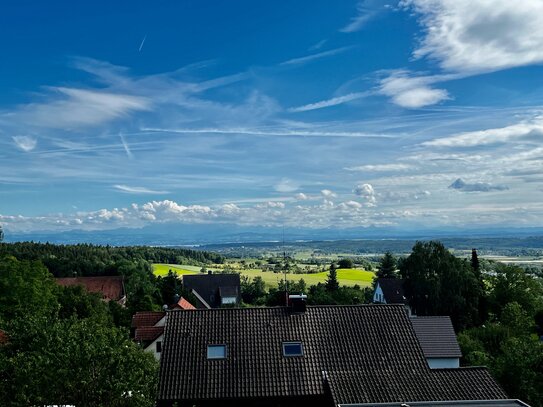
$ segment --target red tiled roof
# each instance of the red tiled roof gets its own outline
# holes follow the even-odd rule
[[[135,334],[135,341],[140,342],[154,341],[154,340],[164,333],[164,326],[146,326],[142,327],[136,329]]]
[[[149,327],[153,327],[157,323],[164,317],[166,313],[162,311],[163,312],[154,312],[148,311],[150,312],[137,312],[132,318],[131,328]]]
[[[187,310],[191,310],[196,309],[194,306],[183,297],[181,297],[179,301],[175,304],[171,306],[172,309],[176,309],[178,308]]]
[[[56,278],[57,285],[66,286],[74,286],[79,285],[84,287],[89,292],[102,294],[103,299],[108,300],[120,301],[125,296],[123,280],[123,276],[100,276],[98,277],[84,277],[62,278]]]

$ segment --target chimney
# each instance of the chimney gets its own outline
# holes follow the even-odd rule
[[[307,295],[302,294],[290,295],[289,294],[289,298],[290,312],[294,314],[301,314],[305,313],[306,309],[306,301]]]

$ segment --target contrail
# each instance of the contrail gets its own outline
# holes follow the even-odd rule
[[[147,35],[145,35],[139,47],[138,53],[139,51],[140,53],[142,49],[145,42],[146,38]]]
[[[128,158],[132,159],[133,157],[132,153],[122,134],[119,134],[122,144],[126,153],[128,157]]]

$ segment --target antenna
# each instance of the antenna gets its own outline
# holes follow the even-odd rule
[[[288,292],[288,288],[287,271],[288,267],[286,259],[285,242],[284,228],[284,224],[283,223],[282,232],[283,252],[284,267],[283,268],[284,273],[285,291],[285,305],[288,306],[289,298]]]

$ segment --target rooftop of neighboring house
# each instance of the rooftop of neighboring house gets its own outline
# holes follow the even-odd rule
[[[427,358],[460,358],[462,355],[450,317],[446,316],[418,316],[410,318],[412,323],[417,337],[424,353]]]
[[[240,278],[239,274],[200,274],[196,275],[183,275],[183,284],[186,289],[195,291],[199,296],[195,296],[200,300],[201,299],[212,308],[218,308],[221,304],[221,292],[228,297],[236,297],[236,302],[240,302]],[[204,306],[206,304],[195,304]]]
[[[177,302],[169,307],[171,309],[196,309],[196,307],[189,302],[183,297],[181,297],[178,302]]]
[[[101,294],[103,299],[107,301],[111,300],[116,301],[122,301],[125,297],[124,281],[122,276],[94,276],[92,277],[79,277],[57,278],[55,279],[57,283],[62,286],[74,286],[79,285],[85,288],[88,292]]]
[[[151,342],[158,338],[159,336],[163,334],[164,330],[164,326],[145,326],[136,329],[134,339],[137,342],[141,342],[146,343]]]
[[[160,320],[166,316],[166,312],[162,311],[157,312],[151,311],[146,311],[142,312],[138,312],[132,317],[131,328],[135,328],[155,326]]]
[[[406,304],[407,302],[404,291],[403,286],[405,280],[396,278],[378,278],[377,282],[380,286],[387,304]]]
[[[413,327],[403,305],[360,305],[356,306],[307,306],[305,312],[295,313],[291,307],[205,309],[169,312],[162,351],[158,405],[170,405],[175,399],[189,402],[208,401],[221,399],[240,400],[274,398],[328,397],[335,405],[343,403],[375,403],[419,401],[505,399],[506,395],[485,368],[429,369]]]

